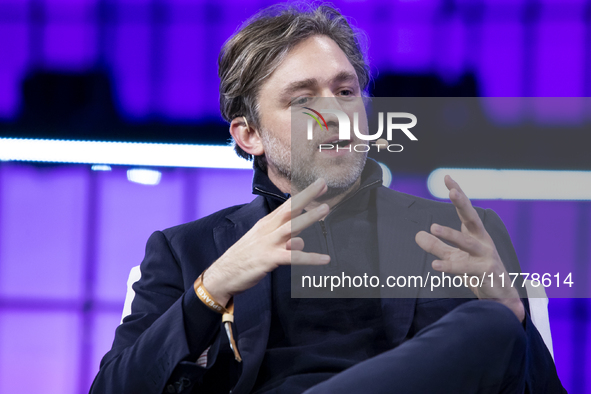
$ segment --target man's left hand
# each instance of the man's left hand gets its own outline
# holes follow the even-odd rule
[[[432,265],[433,269],[450,274],[460,275],[475,276],[482,280],[484,273],[484,281],[481,286],[469,287],[479,299],[490,299],[501,303],[510,308],[522,323],[525,317],[525,310],[516,288],[506,285],[511,284],[511,280],[498,253],[493,241],[473,206],[458,184],[448,174],[444,180],[449,192],[449,196],[456,209],[461,222],[461,231],[436,224],[431,225],[431,234],[424,231],[418,232],[415,238],[418,245],[427,252],[437,256],[439,260],[433,260]],[[504,287],[500,285],[501,281],[500,275],[504,275]],[[446,244],[441,239],[451,242],[455,247]],[[491,273],[493,274],[494,282],[489,278]]]

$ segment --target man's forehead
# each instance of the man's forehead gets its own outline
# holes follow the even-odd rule
[[[345,54],[335,41],[326,36],[321,35],[317,35],[308,38],[294,47],[287,55],[273,73],[270,79],[275,88],[284,89],[295,87],[306,87],[316,85],[349,80],[357,80],[357,76],[354,68]]]
[[[300,89],[311,88],[320,86],[326,84],[331,85],[329,84],[348,82],[357,82],[358,80],[356,73],[348,70],[341,70],[331,75],[315,76],[301,79],[293,78],[293,80],[284,80],[283,92],[288,92]]]

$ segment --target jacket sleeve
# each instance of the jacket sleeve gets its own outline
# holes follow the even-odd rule
[[[132,312],[116,330],[114,342],[112,348],[102,359],[99,370],[89,393],[105,393],[116,394],[177,392],[182,393],[190,391],[195,384],[213,364],[217,355],[217,343],[214,344],[208,353],[208,362],[206,367],[201,367],[196,364],[197,358],[213,341],[221,325],[221,315],[207,308],[197,297],[192,287],[184,289],[181,269],[163,232],[155,232],[148,240],[145,257],[140,267],[142,274],[141,279],[133,285],[136,294],[132,304]]]
[[[566,393],[558,377],[553,359],[541,336],[532,321],[529,312],[529,305],[526,294],[522,294],[522,299],[524,303],[526,311],[526,316],[523,325],[526,332],[527,347],[526,362],[526,392],[533,393]],[[485,209],[484,214],[483,222],[493,241],[508,273],[521,273],[518,259],[507,230],[499,216],[492,209]]]

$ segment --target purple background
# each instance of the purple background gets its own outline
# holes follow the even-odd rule
[[[274,2],[247,0],[151,0],[0,0],[0,120],[16,117],[22,103],[20,84],[27,73],[37,69],[80,72],[95,68],[108,70],[115,88],[115,99],[122,115],[131,121],[140,121],[150,117],[168,118],[177,121],[193,121],[219,117],[218,96],[217,56],[223,43],[242,22],[259,9]],[[475,73],[483,96],[591,96],[589,0],[384,0],[374,1],[352,0],[337,2],[337,6],[368,34],[370,40],[369,55],[374,76],[385,73],[436,74],[451,85],[466,73]]]
[[[115,168],[109,172],[92,172],[88,166],[39,166],[4,162],[0,167],[0,393],[20,390],[25,379],[30,393],[81,393],[87,391],[101,358],[111,345],[115,327],[119,324],[129,270],[142,260],[145,243],[151,232],[204,216],[227,206],[250,201],[251,170],[164,169],[161,182],[155,187],[128,182],[125,168]],[[575,261],[590,261],[588,242],[591,231],[591,211],[589,202],[477,201],[476,205],[493,208],[503,219],[512,237],[524,271],[552,270],[556,265],[576,272]],[[556,362],[561,379],[570,392],[585,392],[590,383],[584,373],[589,367],[590,342],[587,335],[591,330],[588,300],[550,299],[550,312]],[[429,198],[425,177],[394,174],[393,189]],[[33,374],[38,378],[26,380]]]
[[[108,172],[92,172],[88,166],[40,166],[0,162],[0,393],[17,392],[70,394],[87,392],[101,357],[111,346],[114,330],[120,320],[129,269],[141,261],[146,240],[152,231],[198,218],[228,205],[250,201],[250,170],[165,169],[159,186],[143,186],[127,182],[124,167]],[[113,82],[118,110],[131,123],[155,117],[178,122],[219,118],[216,61],[219,48],[242,21],[270,1],[182,1],[0,0],[0,119],[17,118],[22,102],[20,83],[34,69],[81,72],[97,67],[107,69]],[[352,15],[358,26],[366,30],[370,39],[370,58],[373,71],[413,74],[435,73],[450,84],[469,72],[476,74],[483,96],[591,96],[591,1],[499,1],[354,1],[337,3],[345,15]],[[509,229],[525,272],[529,267],[573,266],[586,267],[591,263],[591,210],[589,202],[478,201],[477,205],[495,208]],[[551,299],[550,312],[556,362],[561,380],[570,393],[591,392],[591,379],[584,373],[591,368],[591,308],[589,300]],[[393,188],[428,198],[425,176],[394,173]],[[568,120],[579,122],[590,102],[575,98],[580,105],[574,106]],[[498,116],[519,119],[522,113],[519,107]],[[548,112],[542,109],[536,116],[547,121]]]

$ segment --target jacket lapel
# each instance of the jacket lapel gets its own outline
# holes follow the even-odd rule
[[[254,383],[257,376],[257,372],[262,361],[266,347],[269,334],[271,318],[271,282],[270,275],[267,275],[256,285],[244,292],[234,296],[234,323],[237,335],[237,346],[242,358],[242,372],[239,380],[233,391],[237,393],[249,391]],[[257,221],[266,215],[268,211],[264,198],[259,196],[251,203],[227,216],[232,224],[216,227],[214,231],[214,238],[219,255],[222,254],[255,225]]]
[[[378,214],[377,221],[379,240],[378,245],[380,272],[381,281],[385,281],[388,276],[423,276],[427,255],[415,242],[415,235],[422,230],[428,231],[431,221],[431,214],[425,211],[413,210],[412,206],[417,199],[385,188],[378,189],[376,204]],[[414,286],[402,288],[390,288],[386,287],[381,288],[382,296],[381,300],[384,320],[387,334],[393,346],[399,345],[404,339],[412,323],[419,288]]]

